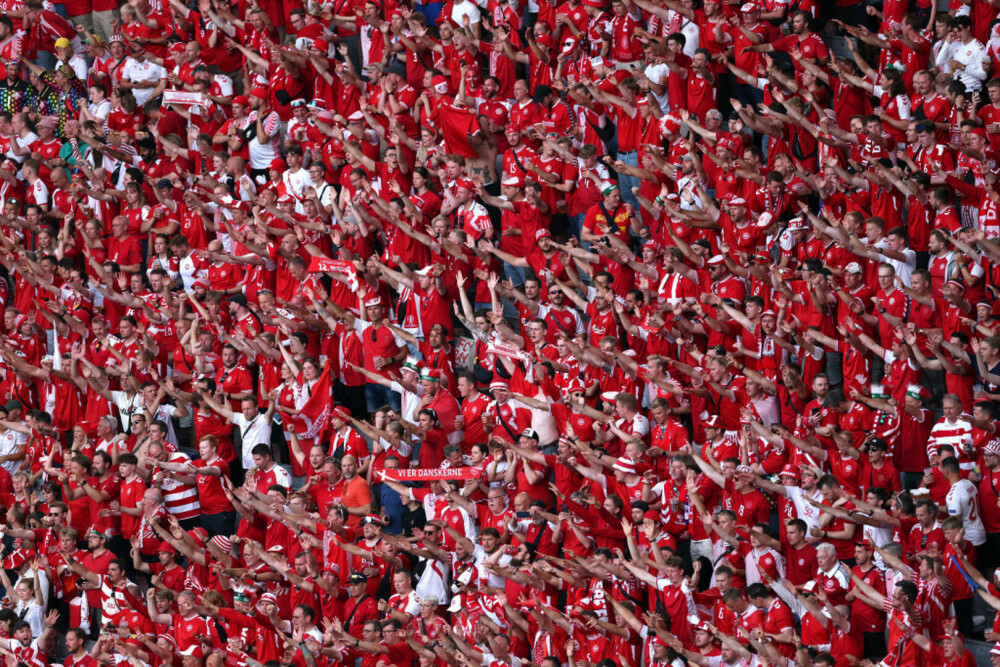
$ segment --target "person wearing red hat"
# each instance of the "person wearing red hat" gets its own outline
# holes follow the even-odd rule
[[[609,477],[588,467],[582,467],[578,461],[576,470],[585,478],[599,484],[608,491],[629,502],[641,499],[643,494],[644,480],[638,471],[637,464],[634,460],[625,456],[618,458],[612,466],[613,477]]]
[[[555,421],[556,428],[559,434],[569,433],[570,429],[582,442],[592,442],[596,439],[595,422],[595,417],[578,409],[585,399],[586,388],[582,380],[574,379],[569,382],[563,390],[563,401],[550,404],[546,407]],[[532,405],[536,409],[547,409],[539,405]],[[557,473],[557,487],[559,484],[559,474]]]
[[[517,400],[513,400],[509,383],[503,380],[494,380],[489,387],[493,399],[484,412],[482,418],[484,426],[491,437],[499,438],[507,442],[517,442],[522,432],[531,425],[531,412],[524,404]],[[512,470],[516,473],[516,466],[512,466]]]
[[[271,109],[267,100],[267,89],[262,87],[252,89],[249,99],[251,124],[247,129],[248,138],[247,147],[249,159],[250,175],[259,186],[267,180],[267,169],[273,160],[279,156],[279,146],[281,123],[281,119],[275,111]]]
[[[864,637],[866,654],[884,654],[886,650],[885,638],[886,614],[869,606],[861,599],[856,597],[851,602],[851,620],[859,625]],[[852,570],[852,579],[856,578],[867,584],[880,593],[885,593],[886,580],[884,573],[873,560],[873,544],[866,539],[855,543],[854,552],[855,564]]]
[[[246,143],[246,133],[251,126],[255,117],[250,114],[250,99],[245,95],[238,95],[233,97],[230,110],[231,115],[229,119],[224,122],[213,137],[213,144],[224,144],[231,156],[244,160],[249,160],[249,153]]]
[[[447,198],[442,206],[442,214],[449,215],[453,214],[460,227],[469,238],[491,241],[494,237],[495,231],[486,209],[477,199],[476,195],[479,188],[473,180],[467,177],[462,177],[455,180],[450,203]]]
[[[537,86],[551,84],[558,52],[555,48],[555,43],[552,36],[548,32],[548,25],[542,22],[536,22],[533,28],[525,34],[528,49],[519,51],[515,49],[510,40],[509,33],[503,30],[496,35],[500,40],[500,45],[507,57],[513,61],[521,63],[528,67],[528,83],[530,90],[534,90]],[[515,97],[517,92],[515,83]]]
[[[643,515],[643,520],[637,536],[637,546],[640,553],[654,559],[653,552],[657,551],[661,552],[666,549],[675,554],[677,550],[677,540],[672,534],[664,530],[660,512],[653,510],[647,510]]]
[[[537,155],[534,149],[525,139],[524,132],[527,126],[523,126],[514,116],[516,107],[511,110],[511,119],[504,129],[505,148],[503,153],[501,183],[508,178],[516,178],[519,182],[527,180],[527,163]],[[515,90],[526,90],[526,85],[520,80],[515,86]],[[535,103],[528,98],[530,108]]]
[[[368,448],[360,434],[352,426],[353,416],[350,410],[344,406],[338,406],[332,409],[330,421],[332,431],[329,444],[328,456],[340,459],[347,455],[352,455],[364,464],[368,457]]]
[[[151,580],[154,586],[160,586],[178,593],[184,590],[187,574],[186,570],[176,563],[177,550],[170,543],[163,541],[157,549],[157,556],[158,562],[154,564],[148,564],[143,561],[137,548],[132,549],[132,557],[133,567],[138,571],[151,576]]]

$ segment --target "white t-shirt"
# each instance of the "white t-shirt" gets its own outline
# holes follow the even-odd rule
[[[113,402],[118,409],[122,426],[123,432],[130,432],[130,421],[133,414],[144,414],[142,395],[138,392],[129,397],[127,393],[122,391],[111,391]]]
[[[49,203],[49,192],[47,187],[41,178],[37,178],[34,183],[28,186],[28,203],[33,203],[42,206],[47,206]]]
[[[975,546],[982,545],[986,540],[986,531],[982,522],[977,489],[973,483],[966,479],[962,479],[954,484],[950,489],[946,497],[946,504],[949,516],[956,516],[962,518],[966,539]]]
[[[86,60],[81,54],[74,54],[69,60],[67,64],[74,72],[76,78],[82,81],[87,81],[88,65]]]
[[[199,268],[198,264],[195,263],[195,256],[192,252],[190,255],[180,259],[178,265],[179,271],[184,287],[184,291],[191,292],[193,289],[193,285],[198,279],[207,277],[208,273],[206,269]]]
[[[805,496],[801,487],[789,486],[785,486],[786,498],[795,505],[797,517],[804,521],[807,524],[806,529],[807,535],[809,529],[814,526],[819,526],[819,520],[821,513],[818,509],[805,501]],[[821,501],[822,497],[818,489],[816,489],[812,498],[818,502]]]
[[[43,609],[32,598],[27,604],[20,602],[12,609],[21,621],[22,619],[29,624],[31,628],[33,637],[40,637],[45,628],[45,624],[43,616]]]
[[[241,412],[236,412],[233,417],[232,422],[239,430],[242,436],[242,464],[247,471],[255,465],[251,453],[253,448],[258,444],[270,444],[271,432],[271,420],[267,419],[264,413],[259,414],[252,419],[248,421]]]
[[[671,107],[669,101],[668,92],[666,88],[670,70],[668,66],[663,63],[648,65],[644,71],[645,76],[652,82],[660,86],[664,86],[664,90],[662,94],[653,93],[663,113],[669,113]]]
[[[172,418],[175,414],[177,410],[176,406],[165,404],[160,404],[154,417],[155,420],[160,420],[166,423],[167,427],[167,434],[166,439],[177,448],[179,445],[179,441],[175,431]]]
[[[158,82],[167,76],[166,70],[161,66],[149,60],[140,63],[133,58],[129,58],[122,67],[122,78],[127,79],[134,84],[138,82]],[[144,88],[133,88],[132,92],[137,104],[141,107],[151,98],[156,88],[151,86]]]
[[[901,261],[883,255],[879,255],[879,261],[889,264],[894,268],[896,274],[907,287],[911,286],[911,277],[913,272],[916,268],[916,252],[909,248],[905,248],[900,251],[906,257],[905,261]]]
[[[480,23],[481,19],[479,7],[473,2],[465,0],[461,0],[454,3],[451,12],[451,19],[460,27],[464,25],[463,19],[464,15],[469,17],[470,25]]]
[[[26,445],[28,440],[28,435],[9,429],[0,434],[0,455],[16,454],[21,445]],[[13,474],[17,472],[24,460],[19,461],[5,461],[0,465],[10,473]]]
[[[110,113],[111,109],[110,101],[106,100],[100,101],[102,102],[88,104],[88,112],[102,120],[105,120]]]
[[[258,141],[255,121],[251,126],[251,139],[248,145],[251,169],[260,170],[268,168],[270,164],[278,155],[277,151],[281,125],[280,119],[275,112],[270,112],[261,124],[267,139],[264,144]]]
[[[27,149],[32,144],[39,140],[38,135],[30,131],[25,137],[12,136],[12,140],[18,144],[23,149]],[[21,163],[25,160],[27,156],[16,156],[11,148],[6,154],[8,157],[15,160],[16,162]]]
[[[301,200],[305,197],[304,193],[306,188],[313,184],[307,170],[300,168],[297,172],[293,173],[289,170],[284,171],[282,175],[282,181],[285,186],[286,192],[296,198],[295,209],[296,213],[303,214],[304,210]]]

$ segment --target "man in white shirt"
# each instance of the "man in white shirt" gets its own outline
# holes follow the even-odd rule
[[[137,43],[133,43],[130,47],[131,56],[122,67],[121,88],[131,90],[140,108],[149,100],[162,94],[166,87],[167,81],[167,71],[161,66],[149,60],[145,48]]]
[[[21,112],[13,115],[10,122],[10,126],[13,131],[12,136],[11,147],[6,156],[10,157],[20,163],[29,157],[31,153],[31,146],[40,139],[37,134],[32,131],[28,123],[29,118],[26,112]]]
[[[965,462],[960,462],[960,467],[971,470],[975,464],[968,458],[973,446],[973,428],[969,416],[963,413],[961,400],[956,394],[947,394],[941,400],[943,416],[933,427],[927,444],[929,452],[939,450],[942,445],[949,445],[953,447],[956,453],[956,457],[965,458]]]
[[[14,422],[20,422],[21,407],[19,402],[12,401],[4,406],[0,404],[0,466],[12,474],[16,473],[19,469],[23,459],[26,454],[28,438],[27,434],[4,427],[3,422],[7,420]]]
[[[267,178],[267,170],[273,160],[279,156],[278,147],[281,130],[281,121],[278,115],[269,108],[265,99],[267,92],[263,86],[255,86],[249,98],[250,104],[253,109],[253,123],[250,127],[251,131],[251,137],[248,146],[250,162],[251,174],[255,181],[259,183],[265,182]]]
[[[943,473],[951,485],[946,497],[946,508],[950,517],[956,517],[962,520],[965,539],[974,546],[978,547],[986,542],[986,532],[982,520],[977,487],[967,479],[962,478],[960,466],[956,457],[948,457],[941,462],[940,466]]]
[[[988,75],[984,65],[990,62],[987,51],[983,44],[973,37],[971,21],[968,16],[957,16],[952,19],[951,28],[935,59],[935,65],[946,73],[952,73],[953,77],[964,83],[969,93],[980,90]]]
[[[48,212],[50,195],[48,188],[43,180],[40,176],[40,164],[38,160],[33,159],[29,159],[24,162],[21,173],[27,185],[26,204],[34,204],[40,207],[43,212]]]
[[[181,419],[189,414],[183,403],[179,403],[175,406],[164,402],[166,394],[155,382],[147,381],[141,387],[141,406],[145,413],[150,424],[158,420],[164,422],[167,426],[166,440],[172,444],[175,448],[179,447],[179,440],[173,425],[173,417]]]
[[[270,446],[272,420],[275,408],[275,399],[270,399],[268,409],[264,414],[260,413],[257,397],[250,396],[245,398],[241,401],[241,412],[235,412],[205,393],[198,392],[212,410],[234,425],[238,431],[240,436],[239,446],[237,450],[240,454],[237,460],[241,462],[243,472],[249,470],[255,466],[252,451],[259,444]],[[234,485],[238,481],[242,485],[242,479],[234,480]]]
[[[281,179],[286,193],[294,197],[296,202],[295,211],[300,214],[304,213],[302,202],[306,195],[306,189],[312,183],[308,171],[302,168],[303,154],[301,147],[293,144],[286,151],[286,157],[287,169],[282,172]],[[277,158],[274,162],[279,162]]]
[[[911,276],[916,267],[916,252],[909,247],[909,243],[904,230],[896,228],[886,233],[886,246],[877,254],[871,253],[869,257],[893,266],[895,273],[908,288],[911,284]]]

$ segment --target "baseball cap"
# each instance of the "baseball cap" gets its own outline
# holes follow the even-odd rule
[[[801,478],[800,472],[796,466],[790,464],[786,464],[780,472],[778,476],[785,476],[790,477],[797,480]]]

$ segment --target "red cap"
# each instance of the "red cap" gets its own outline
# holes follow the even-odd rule
[[[432,78],[431,85],[434,90],[440,94],[446,94],[449,89],[449,82],[447,78],[443,76],[437,75]]]
[[[17,549],[10,554],[4,559],[2,564],[5,570],[14,570],[20,567],[34,556],[35,554],[24,549]]]
[[[542,34],[535,40],[537,45],[543,45],[551,49],[554,45],[554,42],[550,34]]]
[[[784,476],[791,477],[795,479],[801,479],[800,473],[797,467],[790,464],[786,464],[783,468],[779,474],[779,476]]]
[[[474,183],[471,179],[462,177],[456,180],[455,185],[459,188],[463,188],[471,192],[475,192],[476,188]]]
[[[198,527],[187,531],[187,534],[202,545],[204,545],[208,540],[208,533],[203,527]]]
[[[285,160],[279,157],[272,160],[269,165],[269,169],[278,171],[282,172],[286,170],[287,166]]]

